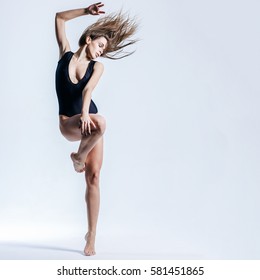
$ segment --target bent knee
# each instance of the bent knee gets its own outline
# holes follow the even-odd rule
[[[98,133],[103,134],[104,134],[106,127],[106,122],[104,117],[100,115],[98,115],[97,117],[96,115],[95,122],[96,128],[98,132]]]

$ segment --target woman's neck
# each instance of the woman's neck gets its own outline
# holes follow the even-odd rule
[[[79,48],[74,54],[75,57],[77,61],[90,61],[91,59],[87,57],[87,45],[84,46]]]

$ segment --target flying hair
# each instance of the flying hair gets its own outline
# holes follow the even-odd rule
[[[93,40],[94,40],[100,37],[105,37],[108,42],[107,46],[105,50],[101,56],[111,59],[120,59],[130,55],[135,52],[125,52],[125,47],[135,44],[139,40],[130,38],[136,33],[138,26],[137,22],[134,18],[130,18],[129,15],[121,12],[110,14],[106,16],[100,17],[96,22],[85,29],[78,42],[80,47],[86,45],[86,39],[88,36]]]

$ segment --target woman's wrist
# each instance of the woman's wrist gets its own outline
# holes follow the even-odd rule
[[[89,114],[87,110],[82,110],[81,115],[83,117],[87,117]]]
[[[84,13],[85,15],[89,15],[90,13],[88,7],[86,8],[84,8]]]

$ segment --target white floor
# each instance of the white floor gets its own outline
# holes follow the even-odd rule
[[[89,257],[84,256],[83,252],[84,244],[84,240],[80,239],[43,240],[34,240],[33,242],[18,240],[0,241],[0,260],[15,260],[19,259],[30,260],[49,260],[62,259],[81,260],[86,259],[109,260],[113,260],[156,259],[203,259],[203,255],[189,253],[181,250],[180,248],[175,250],[175,252],[171,252],[166,248],[165,250],[153,248],[145,248],[144,244],[123,244],[120,241],[116,247],[116,240],[110,242],[98,239],[96,249],[97,253],[95,256]]]
[[[167,224],[163,224],[158,220],[154,227],[149,223],[130,228],[133,223],[128,220],[117,224],[108,225],[111,220],[107,221],[101,216],[96,239],[96,255],[91,257],[86,257],[83,253],[85,242],[84,238],[85,232],[84,223],[69,222],[65,223],[45,223],[41,222],[27,223],[24,220],[19,223],[17,218],[14,223],[1,223],[0,228],[0,260],[87,260],[91,259],[98,260],[260,260],[260,251],[259,228],[254,217],[250,220],[248,216],[243,220],[241,215],[239,221],[230,220],[228,215],[224,216],[224,213],[218,212],[219,217],[217,220],[212,214],[211,219],[196,220],[192,224],[191,220],[175,221]],[[194,220],[197,216],[192,217]]]
[[[84,241],[84,236],[78,234],[76,235],[57,237],[56,235],[36,238],[27,239],[23,237],[17,238],[0,238],[0,260],[91,260],[160,260],[188,260],[233,259],[257,259],[257,255],[251,251],[249,247],[245,244],[233,244],[234,249],[223,244],[221,247],[221,240],[216,240],[210,244],[206,241],[199,244],[199,240],[190,234],[190,238],[177,236],[170,238],[170,236],[159,239],[158,236],[133,236],[127,235],[123,236],[115,235],[98,236],[96,242],[96,255],[91,257],[87,257],[83,255]]]

